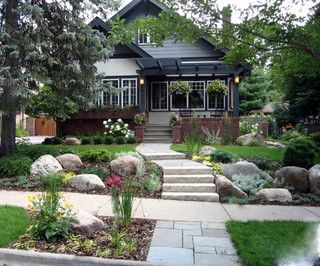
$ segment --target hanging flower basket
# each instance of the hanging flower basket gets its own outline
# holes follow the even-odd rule
[[[190,83],[185,81],[178,81],[176,82],[172,82],[169,87],[170,94],[175,94],[182,95],[187,94],[192,92],[192,87]]]
[[[228,87],[225,83],[220,81],[221,80],[215,80],[209,83],[208,82],[207,89],[207,93],[212,96],[219,96],[226,95],[228,91]]]

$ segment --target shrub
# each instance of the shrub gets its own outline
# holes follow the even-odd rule
[[[228,87],[223,80],[219,80],[217,79],[208,83],[207,88],[206,90],[209,95],[214,96],[221,96],[227,94],[228,90]]]
[[[93,174],[99,176],[99,178],[103,181],[105,180],[108,175],[109,177],[109,171],[105,170],[102,168],[98,166],[95,166],[87,168],[81,170],[80,173],[81,174]]]
[[[261,146],[261,141],[258,140],[258,139],[255,139],[251,140],[251,142],[247,145],[250,146]]]
[[[127,139],[127,143],[130,144],[135,144],[136,143],[136,139],[135,136],[129,136]]]
[[[190,83],[186,81],[177,81],[175,82],[171,82],[169,86],[169,90],[170,94],[182,95],[187,94],[192,92],[192,87]]]
[[[309,169],[311,167],[315,164],[315,161],[317,156],[317,152],[318,148],[317,147],[310,139],[301,137],[301,138],[294,139],[290,141],[285,149],[282,163],[283,163],[284,166],[297,166]]]
[[[63,144],[63,139],[59,137],[53,137],[52,140],[52,144],[55,145],[59,145]]]
[[[110,136],[106,136],[104,140],[104,143],[109,145],[115,143],[115,141],[114,137]]]
[[[170,126],[180,126],[182,123],[182,118],[175,113],[171,113],[170,115],[169,122]]]
[[[140,160],[143,160],[143,158],[140,154],[140,153],[132,151],[127,151],[129,152],[119,152],[114,155],[114,158],[118,158],[126,156],[131,156],[135,157]]]
[[[28,156],[17,154],[11,154],[0,158],[0,175],[6,176],[9,177],[27,175],[29,174],[32,163],[32,161]]]
[[[108,162],[111,160],[111,154],[106,151],[88,151],[80,153],[81,160],[84,161],[93,163]]]
[[[231,119],[227,114],[224,119],[224,124],[225,128],[222,140],[222,144],[225,145],[229,145],[232,141],[232,121]]]
[[[203,141],[201,137],[201,135],[199,131],[199,126],[197,118],[193,117],[192,116],[191,123],[191,128],[189,133],[185,136],[184,143],[186,144],[187,148],[187,152],[190,158],[192,158],[193,155],[197,155],[199,152],[202,146]]]
[[[45,138],[43,142],[42,143],[42,144],[47,145],[52,145],[52,138]]]
[[[302,137],[303,137],[303,135],[297,131],[295,130],[288,130],[278,137],[279,140],[288,141]]]
[[[98,135],[93,137],[93,142],[95,145],[99,145],[104,143],[105,139],[103,136]]]
[[[161,186],[160,178],[157,176],[152,176],[154,175],[147,177],[143,177],[145,178],[141,179],[140,184],[141,188],[148,193],[153,193],[160,190]]]
[[[17,147],[17,154],[24,155],[28,156],[33,161],[44,155],[51,155],[55,157],[62,154],[69,153],[76,153],[76,151],[72,149],[67,149],[65,150],[60,147],[53,146],[35,145],[20,145],[18,146]]]
[[[139,113],[141,114],[136,114],[134,117],[134,122],[136,125],[140,125],[141,126],[146,125],[147,121],[147,117],[145,113]]]
[[[125,144],[126,140],[125,137],[121,136],[117,136],[116,138],[115,136],[115,140],[116,144],[120,144],[118,145],[122,144]]]
[[[238,174],[240,175],[235,175],[232,177],[233,181],[234,184],[249,195],[254,195],[260,190],[265,187],[267,187],[269,183],[259,175],[258,174],[252,175],[246,175]]]
[[[62,188],[64,184],[63,181],[64,175],[57,173],[51,174],[44,177],[44,182],[43,182],[46,193],[35,196],[28,195],[28,199],[30,203],[28,207],[32,223],[29,230],[33,236],[38,237],[45,238],[49,241],[53,241],[59,238],[68,238],[71,231],[71,225],[73,216],[70,205],[66,203],[64,199],[59,192]]]
[[[240,135],[243,135],[251,133],[257,133],[258,131],[258,124],[256,123],[252,123],[250,119],[248,117],[246,120],[240,121],[239,125],[240,131]]]
[[[29,135],[29,134],[28,130],[27,130],[20,125],[19,124],[16,128],[16,137],[20,137],[20,138],[24,137],[28,137]]]
[[[108,121],[103,121],[104,126],[106,130],[105,133],[105,135],[116,137],[121,136],[126,138],[129,137],[129,133],[128,124],[124,123],[121,119],[115,120],[117,121],[113,121],[110,119],[106,120]]]
[[[264,157],[265,156],[260,155],[256,155],[256,156],[246,158],[242,158],[249,162],[251,162],[255,164],[258,168],[264,171],[273,171],[279,168],[280,166],[279,162],[275,161],[272,160]]]
[[[316,132],[311,134],[310,133],[310,137],[313,142],[318,146],[320,146],[320,132]]]
[[[93,143],[92,137],[83,137],[81,140],[81,144],[84,145],[89,145]]]
[[[229,163],[233,162],[236,158],[234,155],[228,152],[224,151],[214,151],[214,152],[210,154],[210,157],[213,162],[218,162],[226,164]]]

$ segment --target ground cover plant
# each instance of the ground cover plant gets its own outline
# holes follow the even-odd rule
[[[290,255],[298,255],[304,251],[308,251],[309,246],[311,243],[312,235],[314,235],[314,228],[316,224],[303,222],[287,221],[262,221],[264,222],[253,221],[245,222],[229,221],[226,224],[227,228],[231,235],[231,238],[237,250],[242,262],[246,266],[257,266],[255,265],[268,266],[279,265],[280,261]]]
[[[30,221],[25,210],[22,208],[13,206],[3,205],[5,206],[0,206],[0,218],[1,216],[0,223],[0,248],[7,247],[13,240],[17,238],[21,235],[24,234],[30,223]]]

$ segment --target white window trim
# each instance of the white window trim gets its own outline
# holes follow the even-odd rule
[[[102,82],[108,81],[106,82],[111,81],[111,82],[113,81],[117,81],[118,83],[118,89],[120,86],[120,79],[112,78],[114,79],[102,79]],[[118,101],[117,105],[121,106],[120,105],[120,93],[118,93]],[[103,91],[100,99],[101,102],[103,102]],[[112,94],[110,94],[110,98],[109,100],[111,105]]]
[[[225,110],[226,110],[226,97],[229,93],[229,89],[228,92],[225,96],[224,94],[223,101],[223,108],[209,108],[209,96],[210,96],[207,92],[206,90],[207,105],[207,109],[211,111],[220,110],[218,111]],[[225,85],[227,85],[225,80],[217,79],[218,80],[221,82],[223,81]],[[215,97],[215,104],[217,107],[217,97]],[[211,82],[214,80],[208,80],[207,83],[207,85]]]
[[[133,105],[131,102],[131,86],[128,91],[129,97],[129,102],[128,106],[137,105],[138,105],[138,83],[137,78],[122,78],[121,80],[121,84],[122,86],[120,87],[124,88],[124,84],[123,86],[124,81],[132,81],[132,80],[136,81],[136,86],[135,90],[136,88],[135,102]],[[123,103],[123,92],[121,92],[121,108],[124,108],[125,107]]]
[[[201,108],[190,108],[189,105],[189,93],[187,94],[186,95],[187,100],[186,105],[186,109],[189,109],[197,111],[203,111],[207,110],[205,108],[206,89],[206,81],[200,80],[198,81],[185,81],[191,83],[200,82],[204,84],[203,92],[204,92],[203,106],[205,107]],[[181,110],[178,108],[172,108],[172,95],[170,95],[170,104],[171,110],[176,111]],[[172,81],[172,83],[175,82],[177,81]],[[169,87],[169,84],[168,85]]]
[[[156,43],[152,42],[151,43],[151,38],[150,33],[142,33],[145,34],[147,35],[147,42],[140,42],[140,38],[141,32],[140,34],[140,29],[138,29],[138,45],[151,45]]]
[[[167,81],[154,81],[156,82],[151,82],[151,111],[168,111],[169,109],[169,82]],[[153,106],[153,84],[158,84],[156,83],[160,84],[158,83],[165,83],[167,86],[167,108],[165,109],[154,109]]]

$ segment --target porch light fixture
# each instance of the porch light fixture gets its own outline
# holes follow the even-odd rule
[[[145,82],[144,78],[140,78],[140,85],[144,85],[145,83]]]
[[[239,84],[240,82],[240,78],[237,74],[237,77],[236,75],[234,80],[236,84]]]

